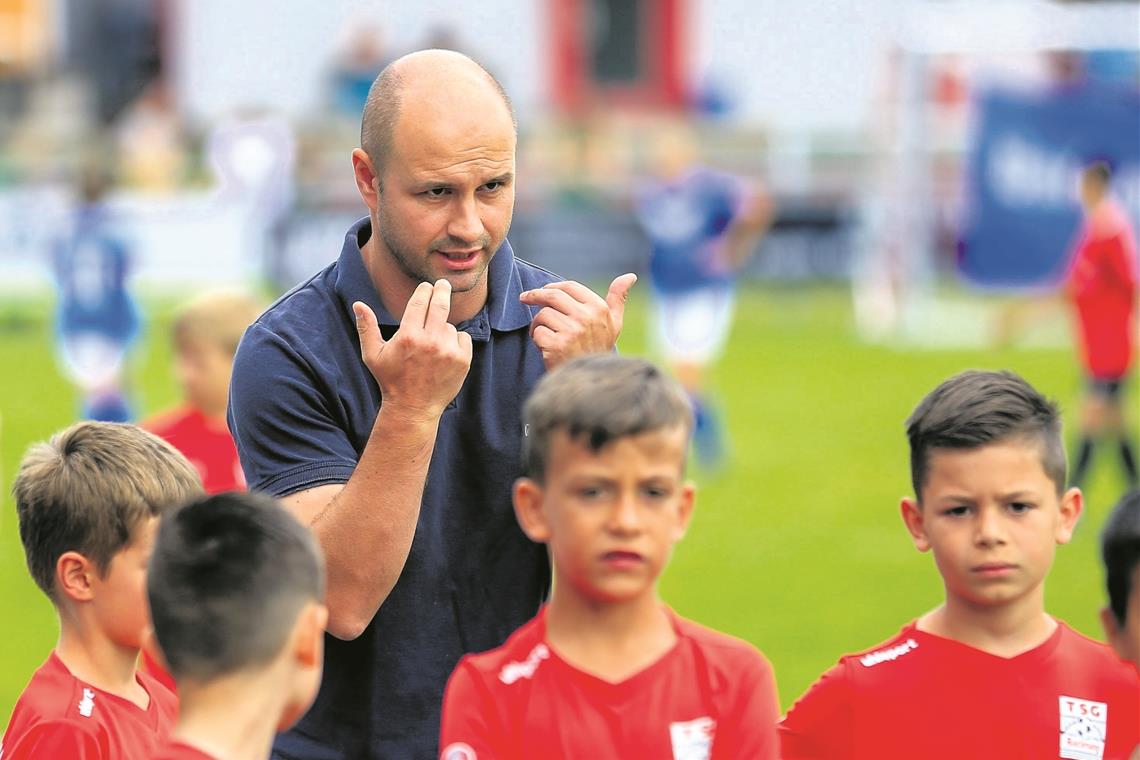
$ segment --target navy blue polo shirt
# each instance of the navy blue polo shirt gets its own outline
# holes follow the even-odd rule
[[[442,696],[447,679],[462,654],[498,647],[512,631],[535,615],[550,586],[550,570],[545,547],[529,542],[515,522],[509,490],[519,474],[523,403],[544,370],[541,354],[528,335],[534,309],[519,303],[519,294],[559,278],[516,257],[505,241],[489,264],[489,301],[478,315],[457,327],[471,334],[474,349],[470,371],[457,398],[442,414],[410,554],[397,584],[361,637],[346,642],[327,635],[323,686],[312,708],[293,729],[277,738],[273,757],[348,760],[363,758],[432,758],[436,757]],[[384,308],[363,264],[360,249],[372,231],[366,218],[349,229],[339,260],[277,300],[246,332],[235,358],[228,419],[250,488],[279,496],[349,479],[367,443],[381,402],[378,385],[361,359],[351,303],[360,300],[372,307],[387,339],[399,324]],[[362,557],[378,549],[362,545],[354,548]]]

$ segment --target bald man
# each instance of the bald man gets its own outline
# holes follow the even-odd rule
[[[635,276],[617,277],[604,297],[515,257],[506,239],[514,204],[516,128],[510,103],[501,86],[477,63],[458,53],[432,50],[409,54],[386,67],[371,88],[362,121],[361,146],[351,154],[355,183],[369,214],[350,228],[337,261],[280,299],[247,331],[235,359],[229,419],[249,486],[276,496],[314,532],[328,559],[328,635],[323,686],[311,711],[275,744],[275,758],[427,758],[436,756],[442,693],[448,675],[462,654],[493,648],[534,615],[549,590],[550,569],[544,548],[527,541],[514,520],[509,489],[520,472],[521,405],[543,372],[579,354],[612,351],[622,326],[625,299]]]

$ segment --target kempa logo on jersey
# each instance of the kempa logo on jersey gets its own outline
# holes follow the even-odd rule
[[[1065,696],[1059,696],[1060,720],[1060,757],[1066,760],[1103,760],[1107,734],[1107,720],[1108,704]]]
[[[674,722],[670,724],[670,734],[673,756],[673,760],[709,760],[712,744],[715,732],[716,721],[708,717],[702,717],[691,721],[681,722]]]
[[[83,692],[83,696],[77,707],[81,716],[87,718],[91,717],[94,707],[94,702],[95,694],[93,690],[89,688],[84,688]]]
[[[870,653],[860,658],[860,662],[863,666],[868,668],[883,662],[895,660],[913,650],[918,648],[918,644],[913,638],[908,638],[906,641],[899,645]]]
[[[499,680],[508,686],[521,678],[531,678],[541,662],[551,656],[545,644],[539,643],[531,651],[525,660],[521,662],[515,661],[504,665],[499,674]]]

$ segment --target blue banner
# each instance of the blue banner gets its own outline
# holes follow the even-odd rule
[[[967,214],[959,261],[961,274],[975,284],[992,287],[1023,287],[1052,285],[1064,274],[1081,218],[1077,191],[1080,169],[1092,160],[1106,160],[1113,167],[1112,192],[1123,203],[1135,225],[1140,219],[1140,93],[1134,88],[1101,85],[1033,93],[990,91],[980,98],[977,143],[970,158]]]

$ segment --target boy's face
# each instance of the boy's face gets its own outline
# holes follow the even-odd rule
[[[922,490],[922,505],[905,498],[902,504],[903,518],[919,551],[931,550],[945,584],[948,599],[982,607],[1009,604],[1042,592],[1042,584],[1053,561],[1056,544],[1068,543],[1082,508],[1080,491],[1072,488],[1058,500],[1054,483],[1043,470],[1039,447],[1034,443],[1011,439],[972,449],[937,449],[930,452],[927,478]]]
[[[113,643],[126,648],[141,648],[145,631],[151,626],[146,591],[147,564],[153,548],[158,519],[151,517],[136,527],[132,541],[113,556],[105,574],[101,577],[96,573],[92,583],[92,606],[100,628]]]
[[[595,453],[560,430],[552,435],[545,485],[523,478],[515,485],[515,507],[521,526],[532,540],[549,544],[558,582],[574,593],[593,600],[621,603],[655,591],[655,581],[667,562],[673,545],[683,536],[692,511],[694,488],[682,478],[688,440],[685,429],[681,426],[614,440]]]
[[[228,398],[228,390],[232,368],[232,357],[220,347],[208,341],[188,336],[177,339],[175,350],[175,371],[186,400],[191,406],[208,414],[216,415],[224,414]]]
[[[1133,664],[1140,670],[1140,563],[1133,568],[1131,579],[1131,590],[1125,611],[1125,620],[1123,626],[1117,621],[1110,608],[1106,607],[1101,611],[1101,619],[1109,642],[1120,658]]]

